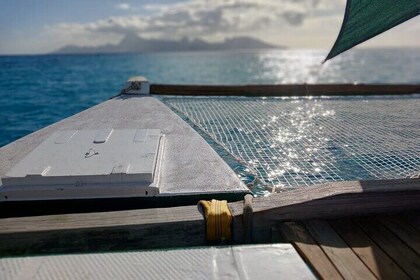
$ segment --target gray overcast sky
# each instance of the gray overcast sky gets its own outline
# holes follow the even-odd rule
[[[205,39],[211,41],[219,41],[231,36],[252,36],[268,42],[293,48],[330,48],[334,42],[339,31],[344,14],[345,0],[262,0],[258,1],[242,0],[154,0],[121,1],[103,0],[84,1],[80,0],[65,1],[39,0],[1,0],[0,5],[0,54],[46,53],[68,44],[93,46],[108,43],[116,43],[126,34],[136,33],[147,38],[159,38],[180,39],[184,37]],[[366,47],[420,46],[420,21],[417,17],[362,45]]]

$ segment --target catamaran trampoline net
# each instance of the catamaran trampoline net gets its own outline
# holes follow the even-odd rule
[[[407,97],[384,97],[282,98],[218,97],[184,97],[164,98],[164,102],[182,117],[223,148],[243,166],[245,171],[251,174],[270,190],[279,191],[333,181],[372,179],[385,179],[415,177],[420,173],[420,97],[416,95]]]

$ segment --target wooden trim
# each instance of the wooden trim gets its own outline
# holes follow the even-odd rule
[[[263,242],[270,239],[270,234],[269,229],[280,221],[314,219],[331,218],[386,213],[390,213],[413,209],[419,209],[420,193],[420,178],[414,178],[412,179],[380,180],[368,181],[357,181],[337,182],[305,188],[295,190],[278,194],[273,194],[267,197],[258,197],[253,199],[253,242]],[[239,242],[244,234],[242,227],[236,226],[242,221],[243,207],[243,202],[234,202],[229,204],[234,216],[233,224],[234,222],[233,234],[234,240]]]
[[[197,206],[185,206],[183,207],[148,209],[109,212],[56,215],[0,219],[0,255],[15,255],[41,253],[58,253],[81,252],[162,248],[196,246],[205,245],[205,221]]]
[[[348,96],[367,95],[381,95],[385,94],[402,95],[407,94],[420,93],[420,84],[290,84],[268,85],[175,85],[153,84],[150,87],[151,94],[158,95],[203,96],[331,96],[344,95]]]
[[[0,255],[9,254],[75,252],[111,250],[143,249],[194,246],[205,245],[205,221],[198,206],[189,206],[109,212],[56,215],[0,219]],[[252,242],[267,242],[271,239],[270,230],[281,221],[317,218],[354,216],[376,213],[392,213],[404,210],[419,209],[420,193],[420,179],[411,179],[372,181],[362,181],[331,183],[253,199],[252,204],[252,222],[243,219],[244,201],[228,203],[233,215],[233,240],[237,243],[247,242],[252,235]],[[252,233],[246,227],[252,223]],[[244,209],[251,214],[249,206]]]

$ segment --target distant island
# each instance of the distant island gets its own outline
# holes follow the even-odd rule
[[[71,45],[65,46],[53,52],[55,54],[95,54],[118,53],[132,53],[155,52],[182,51],[209,51],[255,49],[262,49],[285,48],[283,47],[270,44],[251,37],[235,37],[226,39],[222,42],[218,43],[211,43],[204,40],[184,38],[180,40],[170,40],[148,39],[142,38],[137,35],[127,35],[117,44],[108,44],[94,47],[88,46],[81,46]]]

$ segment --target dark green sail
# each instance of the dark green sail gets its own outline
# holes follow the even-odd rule
[[[345,14],[342,26],[340,32],[336,41],[326,60],[330,59],[347,50],[383,32],[420,14],[420,0],[348,0],[347,2]],[[420,36],[418,34],[412,36]]]

